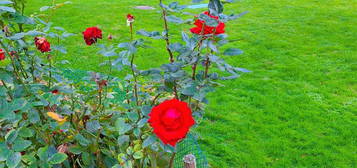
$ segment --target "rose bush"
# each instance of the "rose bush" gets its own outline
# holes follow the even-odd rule
[[[173,158],[177,152],[176,144],[183,140],[192,127],[197,126],[202,119],[205,104],[209,102],[205,96],[219,85],[220,80],[234,79],[239,76],[239,72],[249,72],[244,69],[231,66],[225,62],[221,55],[234,56],[242,53],[239,49],[231,48],[219,53],[220,47],[228,42],[224,28],[226,22],[235,19],[241,15],[224,15],[222,3],[218,0],[210,0],[209,10],[190,20],[196,27],[191,29],[192,35],[182,32],[182,42],[172,43],[170,25],[186,23],[180,18],[174,13],[186,14],[184,5],[175,2],[167,5],[160,1],[160,10],[162,14],[163,30],[151,32],[141,29],[135,33],[143,38],[134,39],[135,27],[133,15],[127,15],[127,22],[129,26],[131,41],[116,44],[104,45],[97,39],[102,39],[103,33],[99,27],[91,27],[82,32],[83,38],[88,47],[98,47],[99,53],[107,60],[100,65],[110,69],[108,75],[91,72],[86,76],[76,81],[67,77],[67,73],[58,67],[69,62],[64,60],[57,62],[52,58],[68,53],[61,42],[73,35],[62,28],[53,26],[51,16],[43,13],[24,16],[25,2],[21,0],[7,1],[0,2],[0,25],[2,30],[0,34],[0,60],[9,59],[9,63],[0,68],[0,167],[115,167],[136,168],[173,166]],[[158,67],[142,70],[135,65],[135,58],[140,50],[151,49],[146,46],[149,40],[161,40],[165,41],[169,62]],[[53,13],[68,2],[56,4],[54,0],[52,6],[41,7],[41,11],[49,10]],[[115,100],[115,89],[120,89],[126,96],[122,102]],[[111,71],[123,71],[128,73],[124,78],[114,77]],[[212,67],[224,72],[211,71]],[[111,34],[107,40],[113,39]]]

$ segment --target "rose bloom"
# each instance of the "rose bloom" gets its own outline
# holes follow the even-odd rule
[[[0,50],[0,61],[4,60],[5,58],[5,53],[1,48]]]
[[[127,14],[127,26],[130,26],[134,21],[134,16],[130,14]]]
[[[154,133],[161,139],[164,144],[168,144],[175,147],[177,142],[186,137],[186,136],[189,131],[190,127],[194,125],[195,123],[194,119],[193,119],[191,110],[186,102],[183,102],[176,99],[167,100],[152,109],[149,115],[149,119],[148,121],[152,128]]]
[[[51,51],[50,44],[47,40],[46,38],[42,37],[36,37],[34,38],[35,44],[38,50],[42,52],[42,53]]]
[[[213,27],[205,25],[204,26],[205,21],[198,19],[196,19],[194,25],[196,25],[196,27],[190,29],[191,32],[195,34],[202,35],[212,34],[216,35],[225,33],[224,27],[225,29],[225,23],[219,21],[219,17],[217,16],[210,15],[208,11],[207,11],[203,13],[203,14],[207,15],[212,18],[216,19],[218,22],[218,23],[217,27]]]
[[[134,20],[134,16],[130,14],[127,14],[127,20],[131,22],[132,21]]]
[[[98,38],[101,39],[102,39],[102,30],[97,27],[92,27],[88,28],[83,32],[82,33],[85,41],[87,45],[91,45],[95,43],[96,43]]]

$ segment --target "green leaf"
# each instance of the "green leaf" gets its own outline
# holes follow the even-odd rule
[[[13,150],[19,152],[23,151],[27,148],[32,144],[32,142],[27,140],[23,140],[22,138],[19,138],[15,140],[13,146]]]
[[[52,49],[56,51],[58,51],[64,54],[67,54],[67,51],[65,47],[63,46],[57,46],[53,45],[55,46],[51,46]]]
[[[215,27],[219,24],[217,20],[213,18],[212,18],[209,16],[205,14],[200,14],[198,17],[199,19],[204,21],[205,23],[205,25],[213,27]]]
[[[33,133],[31,129],[24,127],[23,127],[19,129],[18,135],[22,137],[29,138],[27,137],[32,137],[33,135]]]
[[[221,14],[223,11],[223,5],[220,0],[210,0],[208,6],[210,10],[211,14],[213,12],[218,12],[218,14]]]
[[[0,118],[3,119],[7,120],[11,120],[15,119],[16,116],[12,109],[11,103],[10,105],[5,99],[0,99]]]
[[[94,121],[88,121],[86,125],[86,129],[90,132],[94,133],[98,131],[100,128],[101,130],[101,127],[98,121],[96,120],[92,120]]]
[[[3,11],[8,12],[15,13],[16,11],[14,8],[5,6],[0,6],[0,12]]]
[[[72,146],[69,148],[69,152],[70,152],[77,155],[81,153],[82,153],[82,147],[78,146]]]
[[[6,144],[4,142],[0,142],[0,162],[5,161],[11,153],[11,152],[8,148]]]
[[[152,144],[156,141],[156,139],[154,135],[150,135],[152,136],[147,137],[144,141],[142,145],[143,149],[144,148]]]
[[[152,106],[144,105],[141,109],[142,114],[144,114],[145,116],[149,116],[147,115],[151,112]]]
[[[30,109],[28,112],[28,117],[31,123],[38,123],[36,122],[40,121],[40,117],[38,111],[35,109]]]
[[[167,21],[174,23],[176,23],[180,24],[184,22],[181,18],[178,17],[173,15],[168,15],[170,16],[166,16]]]
[[[147,123],[148,119],[149,118],[143,118],[137,123],[139,124],[137,124],[139,128],[141,128]]]
[[[137,137],[139,137],[141,132],[140,128],[136,128],[133,130],[133,134]]]
[[[90,141],[83,136],[84,135],[78,134],[75,136],[75,138],[79,143],[80,144],[84,146],[88,146],[90,143]]]
[[[66,160],[68,156],[64,153],[58,153],[54,154],[51,158],[49,158],[48,162],[51,164],[59,164]]]
[[[12,1],[2,0],[0,1],[0,5],[6,5],[14,3]]]
[[[13,129],[9,131],[5,136],[6,143],[11,144],[12,144],[13,141],[17,138],[18,134],[17,130]]]
[[[38,157],[39,155],[40,160],[45,161],[48,159],[48,146],[40,148],[39,148],[37,152]]]
[[[136,112],[128,112],[127,114],[128,118],[132,121],[137,121],[139,117],[138,113]]]
[[[86,152],[83,152],[82,155],[82,159],[84,164],[87,165],[91,165],[92,163],[92,159],[93,159],[92,155]]]
[[[134,153],[133,156],[134,159],[140,159],[144,157],[144,155],[142,151],[138,151]]]
[[[129,142],[130,138],[128,135],[123,135],[117,138],[119,139],[117,141],[120,146],[127,142]]]
[[[126,123],[125,124],[125,120],[121,118],[118,118],[116,121],[115,125],[117,130],[118,130],[119,134],[122,135],[131,130],[132,128],[132,126]]]
[[[13,153],[7,158],[6,163],[7,167],[8,165],[8,168],[14,168],[20,163],[21,159],[21,154],[18,152],[14,153]]]
[[[42,12],[47,10],[51,7],[49,6],[44,6],[40,8],[41,13]]]
[[[243,53],[244,52],[239,49],[232,48],[228,48],[230,49],[225,50],[223,54],[228,56],[232,56],[239,55]]]

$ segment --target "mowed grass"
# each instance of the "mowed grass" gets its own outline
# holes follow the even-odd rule
[[[286,0],[243,0],[225,6],[225,14],[249,11],[249,13],[238,20],[228,23],[226,30],[232,40],[238,40],[229,46],[244,49],[244,54],[234,57],[226,57],[227,61],[236,66],[247,68],[253,71],[236,80],[223,82],[225,86],[210,94],[204,122],[196,130],[201,136],[199,142],[208,158],[210,165],[217,168],[257,167],[357,167],[357,25],[357,0],[302,0],[298,1]],[[71,64],[65,66],[77,69],[107,72],[107,68],[98,66],[105,59],[97,54],[98,48],[85,46],[80,33],[88,26],[98,26],[103,29],[105,36],[112,33],[114,37],[113,43],[103,39],[102,42],[115,44],[129,40],[129,33],[125,18],[128,12],[136,16],[135,29],[156,30],[162,30],[162,22],[159,18],[158,10],[148,11],[133,9],[135,5],[151,5],[157,8],[157,1],[133,0],[122,0],[118,1],[108,0],[72,0],[73,3],[57,10],[52,20],[55,25],[65,27],[68,31],[78,34],[64,42],[69,52],[57,59],[68,59]],[[169,61],[161,41],[152,41],[153,48],[140,51],[137,63],[142,70]],[[50,4],[50,0],[28,0],[27,13],[38,12],[40,7]],[[181,31],[188,31],[189,25],[178,26],[170,23],[173,41],[179,41]],[[190,11],[199,13],[204,9]],[[179,1],[188,4],[189,0]]]

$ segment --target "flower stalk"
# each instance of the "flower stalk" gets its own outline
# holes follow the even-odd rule
[[[171,63],[174,62],[174,58],[173,53],[169,47],[170,45],[169,37],[169,33],[168,24],[166,16],[167,16],[167,12],[164,8],[163,5],[162,0],[160,0],[160,6],[162,10],[162,15],[164,22],[165,37],[166,45],[166,49],[169,54],[170,58],[170,61]]]

